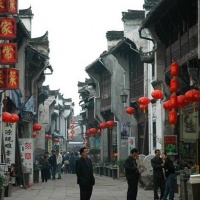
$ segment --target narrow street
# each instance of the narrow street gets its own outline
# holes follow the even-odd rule
[[[79,200],[79,188],[76,182],[76,175],[72,174],[62,174],[62,179],[50,180],[46,183],[36,183],[30,188],[26,189],[22,189],[18,187],[13,186],[11,197],[5,197],[4,200]],[[126,193],[127,187],[126,180],[123,178],[114,180],[111,178],[103,176],[100,177],[95,175],[96,183],[93,190],[93,194],[91,200],[126,200]],[[145,190],[139,187],[138,196],[137,200],[153,200],[153,190]],[[178,200],[178,194],[175,194],[176,198],[173,200]]]

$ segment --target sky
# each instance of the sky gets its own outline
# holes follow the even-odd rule
[[[85,82],[85,78],[89,78],[85,70],[86,67],[99,57],[101,53],[107,50],[106,31],[123,31],[122,12],[126,12],[129,10],[142,10],[143,8],[144,0],[55,0],[18,0],[19,9],[26,9],[31,6],[32,11],[34,15],[32,22],[32,30],[31,37],[34,38],[43,36],[48,30],[48,35],[50,50],[50,63],[54,71],[52,75],[47,75],[44,85],[49,85],[51,90],[55,90],[59,89],[64,98],[72,98],[72,100],[75,104],[75,115],[79,115],[81,108],[79,105],[78,82]]]

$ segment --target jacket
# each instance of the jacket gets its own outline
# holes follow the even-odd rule
[[[75,170],[77,177],[77,184],[82,185],[94,185],[95,183],[95,179],[93,173],[93,168],[92,161],[90,159],[81,157],[77,161],[76,159],[75,166]]]
[[[167,157],[167,158],[164,165],[165,173],[166,178],[171,174],[175,173],[175,170],[173,162],[170,158]]]
[[[139,170],[138,170],[136,161],[133,157],[129,156],[125,161],[124,165],[125,171],[126,179],[134,179],[138,180],[139,178]]]
[[[151,159],[151,164],[153,168],[153,178],[160,179],[164,179],[163,166],[162,167],[163,162],[162,158],[158,157],[155,156],[155,157]]]

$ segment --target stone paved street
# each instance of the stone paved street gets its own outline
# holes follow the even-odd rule
[[[50,180],[46,183],[36,183],[30,188],[26,189],[22,189],[18,187],[14,186],[12,191],[11,197],[5,197],[5,200],[79,200],[79,188],[76,182],[76,175],[72,174],[62,174],[62,179]],[[96,180],[96,183],[93,190],[93,194],[91,200],[126,200],[126,196],[127,184],[124,178],[117,179],[113,179],[108,177],[103,176],[99,177],[100,176],[95,176]],[[153,200],[153,190],[145,190],[139,187],[138,196],[137,200]],[[176,197],[175,200],[178,200],[178,194],[175,194]]]

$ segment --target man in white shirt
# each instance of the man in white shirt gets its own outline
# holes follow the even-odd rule
[[[61,179],[61,174],[62,160],[62,156],[59,152],[59,150],[56,150],[56,154],[57,168],[58,178],[56,179]]]

